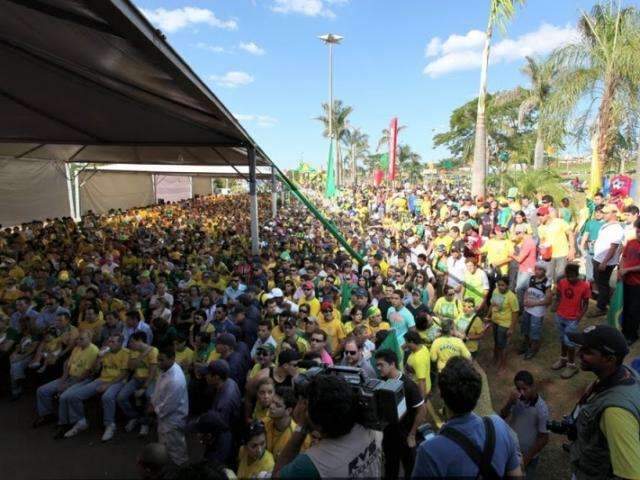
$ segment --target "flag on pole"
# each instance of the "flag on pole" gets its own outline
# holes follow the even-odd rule
[[[370,158],[378,163],[378,167],[374,171],[373,180],[374,186],[379,186],[384,179],[385,173],[387,172],[389,163],[389,156],[387,152],[382,154],[377,154],[370,157]]]
[[[612,297],[611,296],[610,305],[607,315],[607,321],[609,325],[620,329],[623,320],[624,290],[622,281],[617,282],[615,290]]]
[[[403,353],[397,338],[395,329],[391,328],[393,329],[388,330],[387,336],[384,340],[376,350],[377,351],[385,350],[386,349],[395,352],[398,358],[398,368],[402,370],[403,357]],[[372,355],[371,359],[371,363],[373,367],[377,371],[376,365],[375,356]]]
[[[392,181],[395,179],[396,171],[396,153],[397,145],[398,125],[398,121],[396,116],[391,121],[389,129],[389,158],[388,179]]]
[[[325,198],[332,198],[336,195],[335,172],[334,162],[333,155],[333,139],[331,139],[328,160],[327,174],[325,194]]]

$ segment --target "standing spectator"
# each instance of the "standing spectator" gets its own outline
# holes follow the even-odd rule
[[[547,307],[552,303],[552,296],[551,285],[546,275],[546,267],[541,261],[535,265],[533,277],[529,280],[524,297],[524,309],[521,319],[521,333],[523,337],[523,343],[520,353],[524,353],[524,359],[527,360],[531,359],[536,355],[540,348],[543,321],[547,311]]]
[[[558,308],[554,318],[560,338],[561,348],[561,355],[559,360],[552,365],[553,370],[563,370],[560,378],[567,379],[578,373],[578,368],[575,363],[575,345],[568,336],[569,333],[577,332],[579,322],[586,312],[591,294],[590,284],[586,281],[579,279],[579,268],[577,264],[568,264],[565,268],[565,277],[558,282],[557,291]]]
[[[453,335],[452,321],[449,319],[442,319],[440,323],[441,335],[434,340],[430,348],[430,353],[431,361],[435,363],[438,372],[442,371],[450,359],[457,356],[461,356],[471,360],[471,354],[464,343],[463,340]]]
[[[453,358],[438,376],[438,387],[450,418],[438,434],[424,441],[419,447],[412,475],[412,479],[435,478],[477,478],[480,473],[483,478],[517,478],[522,475],[518,447],[508,426],[500,417],[494,415],[482,418],[473,413],[482,390],[482,378],[470,361],[462,358]],[[489,462],[477,460],[482,457],[489,429],[493,432],[493,454]]]
[[[401,380],[403,384],[407,408],[407,412],[398,424],[388,424],[384,430],[383,441],[382,445],[385,458],[384,479],[399,479],[399,467],[402,462],[405,478],[409,478],[411,472],[413,468],[415,457],[416,440],[415,435],[418,427],[424,420],[425,416],[424,399],[417,384],[398,369],[398,358],[394,351],[383,349],[375,353],[376,365],[382,379],[387,380]]]
[[[493,324],[494,334],[494,360],[498,365],[498,372],[504,372],[506,368],[506,351],[508,340],[513,334],[518,318],[519,307],[517,298],[513,292],[508,289],[508,277],[500,277],[497,282],[497,287],[492,294],[489,314]]]
[[[470,298],[474,300],[477,312],[482,312],[486,308],[489,291],[489,281],[486,273],[479,267],[475,258],[470,257],[466,259],[466,266],[467,270],[464,276],[464,286],[462,295],[464,299]]]
[[[634,224],[636,237],[628,241],[623,250],[621,260],[621,266],[618,272],[619,278],[623,281],[624,289],[624,299],[622,331],[628,343],[632,345],[638,338],[638,330],[640,326],[640,220],[636,220]]]
[[[343,352],[344,356],[340,363],[342,365],[361,369],[365,378],[376,378],[376,374],[375,371],[368,360],[364,358],[362,345],[358,343],[357,339],[354,337],[349,337],[345,342]]]
[[[551,207],[544,205],[539,207],[537,212],[539,223],[538,231],[540,239],[540,248],[545,253],[542,259],[549,262],[548,269],[548,274],[555,285],[563,273],[568,260],[573,261],[575,254],[575,243],[573,231],[565,221],[552,215],[555,211]]]
[[[582,236],[580,240],[580,250],[582,251],[585,264],[585,272],[586,280],[593,283],[594,277],[593,263],[594,247],[595,241],[597,240],[600,229],[604,224],[603,205],[597,205],[593,213],[593,218],[589,218],[584,224]]]
[[[517,372],[514,378],[515,389],[511,394],[506,404],[500,412],[501,417],[506,420],[517,435],[522,453],[522,459],[526,480],[536,480],[536,471],[540,453],[547,444],[549,439],[549,435],[546,424],[549,418],[549,411],[546,403],[537,391],[532,374],[525,370]]]
[[[266,448],[266,433],[263,421],[253,421],[248,428],[247,439],[245,444],[239,448],[239,465],[237,473],[238,478],[242,479],[265,478],[270,477],[275,464],[273,456]]]
[[[636,231],[635,222],[639,219],[640,215],[640,209],[635,205],[631,205],[624,208],[625,228],[625,240],[624,238],[625,245],[628,241],[636,238]]]
[[[534,268],[536,263],[537,247],[529,230],[529,224],[522,223],[514,226],[514,233],[518,247],[518,253],[511,256],[512,260],[517,263],[517,274],[515,288],[519,304],[522,308],[525,292],[529,285],[529,280],[534,274]]]
[[[157,358],[160,371],[151,400],[150,405],[157,417],[157,427],[159,442],[166,446],[169,455],[176,466],[188,462],[187,446],[184,434],[188,412],[188,391],[185,376],[181,368],[175,361],[175,353],[171,345],[161,348]]]
[[[606,314],[610,296],[610,288],[609,281],[613,270],[618,264],[621,250],[621,246],[624,240],[624,230],[618,219],[618,210],[615,205],[609,204],[603,208],[605,224],[601,228],[594,245],[593,269],[595,282],[598,287],[597,305],[597,309],[588,316],[593,317],[598,317]]]
[[[404,295],[402,290],[395,289],[391,297],[391,301],[392,305],[387,312],[387,319],[392,329],[395,329],[395,334],[398,340],[398,343],[401,347],[404,343],[404,336],[407,331],[411,330],[415,330],[415,321],[413,316],[409,310],[404,306]]]

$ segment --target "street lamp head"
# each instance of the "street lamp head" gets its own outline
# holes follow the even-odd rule
[[[331,34],[330,33],[317,37],[320,39],[325,43],[328,44],[340,44],[341,42],[344,38],[343,36]]]

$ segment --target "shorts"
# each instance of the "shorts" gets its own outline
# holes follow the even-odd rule
[[[555,313],[555,321],[558,331],[560,338],[561,343],[566,346],[570,348],[575,348],[577,345],[569,340],[566,333],[573,333],[578,332],[578,320],[573,320],[567,319]]]
[[[508,328],[500,326],[496,324],[493,324],[493,328],[494,346],[497,348],[504,349],[507,345],[508,338],[507,331],[508,333]]]
[[[532,340],[539,341],[541,337],[542,325],[544,317],[540,317],[532,315],[526,311],[524,311],[521,318],[521,333],[523,336],[528,337]]]

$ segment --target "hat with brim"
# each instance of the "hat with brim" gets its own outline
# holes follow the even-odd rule
[[[617,328],[607,325],[587,326],[583,332],[571,332],[566,334],[569,340],[582,347],[590,348],[601,352],[606,355],[624,356],[629,353],[629,349],[623,334]]]

